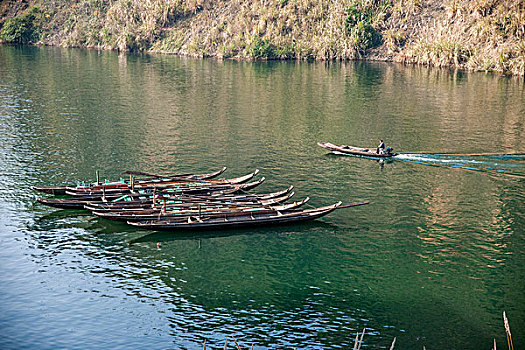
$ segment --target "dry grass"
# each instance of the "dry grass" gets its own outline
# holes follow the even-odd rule
[[[344,33],[345,10],[353,1],[340,1],[336,3],[327,0],[315,1],[252,1],[235,0],[231,1],[217,1],[208,5],[204,11],[185,19],[170,29],[167,37],[155,44],[153,50],[187,55],[246,58],[258,57],[255,53],[260,46],[267,46],[266,57],[280,59],[285,58],[325,60],[355,58],[355,52],[351,39]]]
[[[468,1],[450,0],[445,7],[443,13],[430,24],[421,30],[418,36],[403,52],[405,60],[409,62],[428,64],[439,66],[454,66],[471,70],[494,71],[520,75],[525,75],[525,2],[516,0],[510,1],[480,0]]]
[[[199,2],[195,0],[88,0],[72,1],[50,0],[52,1],[42,1],[40,5],[49,15],[49,20],[43,29],[44,34],[43,41],[52,45],[94,47],[105,49],[116,49],[124,51],[148,50],[154,41],[160,38],[164,29],[179,16],[184,16],[197,10],[199,6]]]

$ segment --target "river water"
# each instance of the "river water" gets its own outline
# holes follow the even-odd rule
[[[243,62],[189,59],[172,56],[124,55],[89,50],[0,46],[0,349],[202,349],[205,341],[208,348],[234,348],[233,337],[244,349],[351,349],[357,332],[366,329],[362,348],[388,349],[396,337],[395,349],[489,349],[495,338],[499,348],[507,348],[501,312],[506,311],[516,348],[525,345],[525,88],[522,81],[508,77],[378,63]],[[371,205],[339,210],[315,222],[290,226],[208,232],[196,234],[154,233],[90,216],[89,212],[54,209],[40,205],[31,186],[94,180],[97,169],[103,177],[117,180],[124,169],[162,173],[209,172],[228,166],[224,177],[236,177],[259,168],[266,181],[252,192],[271,192],[295,185],[295,200],[310,196],[311,207],[368,200]],[[371,159],[334,155],[315,145],[319,140],[374,148],[381,137],[401,155],[384,164]]]

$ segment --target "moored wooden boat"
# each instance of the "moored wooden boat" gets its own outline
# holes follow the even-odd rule
[[[337,145],[327,142],[318,142],[317,144],[322,147],[331,151],[334,153],[340,153],[361,156],[367,157],[382,158],[389,158],[393,157],[397,155],[397,153],[390,152],[380,153],[376,153],[375,149],[371,150],[367,148],[349,146],[345,145]]]
[[[152,197],[151,198],[127,201],[107,202],[97,201],[99,202],[86,202],[83,208],[94,211],[121,211],[160,208],[169,208],[174,206],[191,205],[195,203],[208,204],[224,204],[226,203],[252,205],[273,205],[285,202],[293,196],[295,192],[284,192],[280,191],[281,195],[277,197],[272,194],[262,195],[258,197],[242,195],[208,196],[179,196],[156,198],[154,201]]]
[[[145,172],[131,171],[126,171],[122,173],[122,175],[127,174],[127,175],[142,176],[148,176],[140,180],[148,181],[160,178],[178,178],[182,177],[190,179],[201,180],[211,179],[216,177],[223,173],[228,167],[224,167],[217,171],[205,174],[183,174],[163,175],[153,174]]]
[[[66,198],[37,198],[36,200],[40,203],[49,206],[61,209],[84,209],[85,205],[91,203],[88,201]]]
[[[189,180],[204,180],[211,179],[223,173],[228,168],[224,167],[221,169],[214,172],[203,174],[184,174],[162,175],[133,171],[126,171],[121,174],[126,174],[142,176],[148,176],[148,177],[134,180],[140,183],[161,179],[186,178]],[[78,187],[87,188],[92,188],[96,186],[109,185],[116,184],[120,185],[129,184],[129,180],[122,180],[118,181],[106,181],[103,183],[90,183],[82,185],[48,186],[33,186],[32,188],[37,191],[54,195],[65,195],[68,188],[74,188]]]
[[[206,217],[192,216],[183,218],[139,221],[138,222],[128,221],[128,224],[138,227],[155,230],[193,230],[220,229],[234,227],[242,227],[268,225],[273,225],[288,224],[312,220],[322,217],[339,208],[344,208],[368,204],[368,202],[361,202],[344,205],[340,201],[332,205],[310,209],[304,209],[290,210],[285,212],[275,211],[264,213],[241,213],[225,214],[212,217]]]
[[[33,189],[39,192],[55,195],[65,195],[66,187],[68,186],[32,186],[32,190]]]
[[[124,188],[108,190],[104,189],[100,190],[82,192],[80,191],[71,191],[67,190],[66,194],[86,201],[111,200],[119,198],[126,195],[141,196],[150,196],[155,194],[162,195],[173,195],[192,194],[209,195],[213,193],[233,193],[243,191],[247,191],[254,188],[264,182],[265,178],[264,177],[254,182],[238,184],[228,184],[220,183],[218,184],[206,182],[183,184],[177,184],[163,187],[157,186],[150,187],[132,188],[128,187]]]
[[[238,213],[244,213],[253,215],[263,213],[275,211],[286,212],[291,209],[298,208],[306,203],[309,199],[308,197],[300,201],[287,204],[277,205],[250,205],[240,203],[234,204],[194,204],[191,206],[172,207],[168,209],[163,208],[159,208],[131,211],[101,211],[92,211],[93,214],[100,217],[113,220],[127,221],[160,220],[160,219],[181,218],[188,217],[196,215],[201,218],[207,218],[228,215],[232,215]]]
[[[118,193],[139,192],[142,190],[155,189],[160,190],[177,189],[181,189],[189,190],[204,187],[209,187],[223,185],[233,185],[245,183],[257,175],[259,171],[255,170],[254,172],[240,177],[229,179],[220,179],[198,180],[179,178],[160,179],[146,182],[121,183],[101,184],[103,185],[85,187],[81,186],[71,187],[66,187],[65,194],[72,196],[84,196],[96,194],[102,194],[104,191],[106,195]]]
[[[254,188],[264,182],[264,177],[257,181],[249,183],[232,185],[224,185],[205,188],[164,192],[151,190],[140,193],[131,193],[129,190],[116,193],[115,192],[108,194],[101,193],[78,195],[71,198],[37,198],[37,202],[50,206],[63,209],[84,209],[85,206],[92,206],[100,204],[104,204],[111,205],[111,203],[120,203],[116,206],[126,206],[129,204],[125,201],[119,202],[110,202],[123,197],[129,197],[134,204],[141,204],[145,201],[147,205],[153,204],[153,196],[159,196],[167,201],[171,200],[176,201],[190,202],[219,201],[225,201],[229,198],[235,201],[235,197],[227,197],[238,192],[247,191]],[[246,195],[240,195],[239,200],[240,202]],[[196,194],[200,197],[192,197],[191,194]],[[162,200],[158,200],[160,204]]]

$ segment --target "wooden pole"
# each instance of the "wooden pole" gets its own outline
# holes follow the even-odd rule
[[[364,336],[366,329],[367,328],[364,328],[359,341],[358,350],[360,350],[362,345]]]
[[[96,182],[98,186],[100,184],[99,177],[99,170],[96,170]]]
[[[393,350],[394,348],[395,343],[396,341],[396,337],[394,337],[394,339],[391,345],[390,350]]]
[[[507,339],[508,346],[509,350],[514,350],[511,334],[510,328],[506,314],[504,310],[503,312],[504,326],[506,331]]]

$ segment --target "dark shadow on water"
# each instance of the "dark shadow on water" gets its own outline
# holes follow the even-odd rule
[[[137,243],[156,242],[165,242],[185,240],[203,239],[229,237],[234,236],[251,235],[300,234],[306,234],[313,229],[321,229],[327,231],[336,231],[339,226],[332,224],[319,221],[313,221],[313,222],[265,227],[234,229],[223,230],[195,231],[186,230],[174,231],[156,231],[127,241],[129,245]]]
[[[60,228],[89,228],[92,224],[93,216],[89,211],[85,210],[60,209],[41,215],[36,214],[34,220],[26,226],[28,230],[43,231],[54,230]]]
[[[58,209],[58,210],[45,214],[37,218],[35,221],[38,222],[49,220],[62,219],[62,218],[82,216],[93,216],[89,210],[79,209],[81,210],[75,209]]]
[[[153,242],[183,240],[212,238],[247,235],[274,234],[305,234],[311,230],[320,229],[327,231],[335,232],[339,229],[338,225],[326,222],[316,220],[310,222],[282,224],[265,227],[261,226],[243,228],[219,230],[201,230],[197,231],[187,230],[165,231],[150,231],[153,232],[130,240],[128,244],[143,242]],[[144,232],[144,229],[132,226],[124,222],[100,218],[93,215],[88,210],[61,209],[44,215],[35,219],[34,223],[26,227],[30,230],[37,231],[47,231],[64,228],[77,228],[86,230],[95,235],[106,235],[127,233],[132,234],[136,234],[140,232]]]
[[[359,158],[377,162],[380,166],[384,165],[385,164],[390,164],[394,162],[395,161],[395,157],[385,158],[378,159],[378,158],[371,157],[358,155],[348,154],[335,154],[331,152],[324,155],[328,157],[339,158],[343,158],[343,159],[347,157],[354,158]]]

